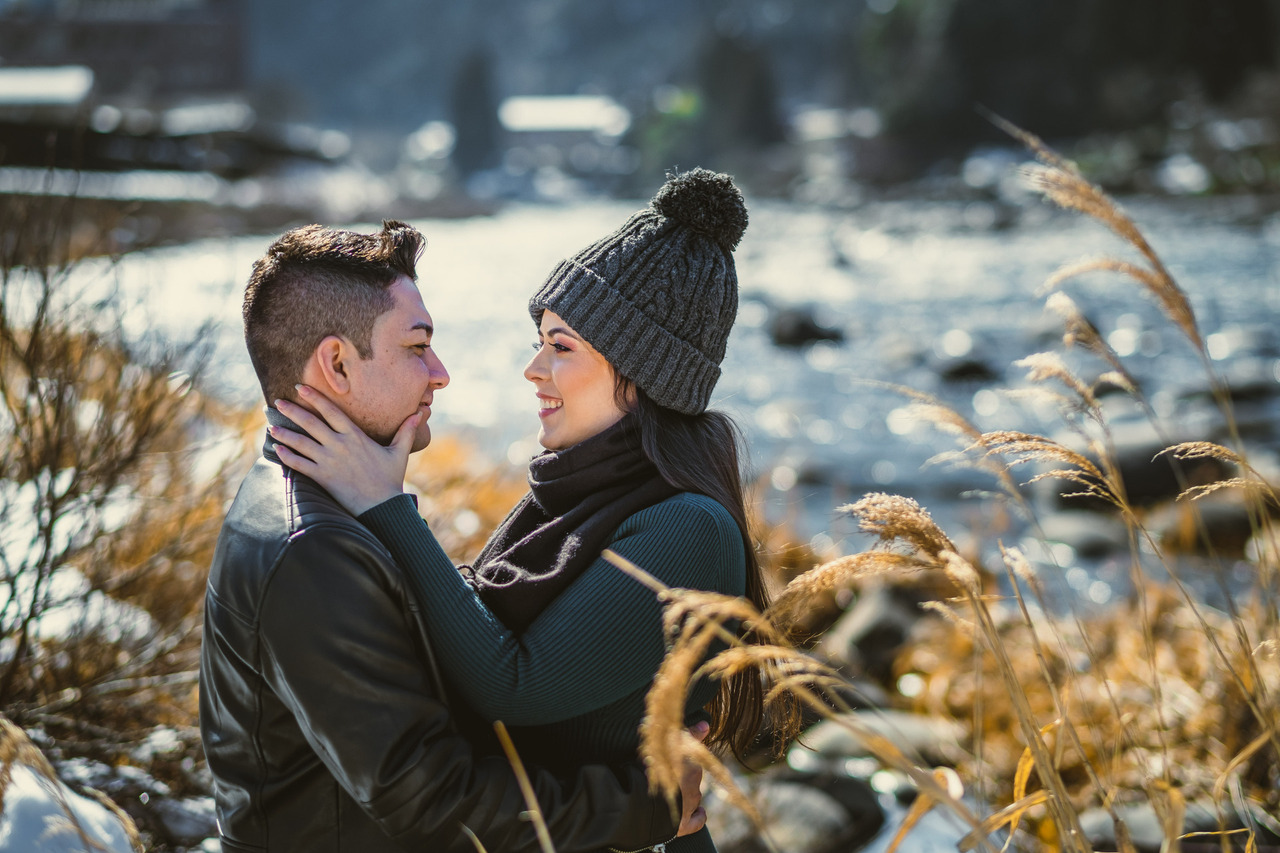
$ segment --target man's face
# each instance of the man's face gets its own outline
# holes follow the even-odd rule
[[[432,436],[428,422],[434,392],[448,384],[449,374],[431,347],[433,324],[416,284],[402,275],[388,290],[394,299],[393,307],[378,317],[371,333],[372,358],[365,360],[358,357],[347,365],[352,386],[348,414],[366,433],[381,443],[388,444],[405,419],[420,409],[425,413],[416,431],[412,450],[417,451],[427,446]]]

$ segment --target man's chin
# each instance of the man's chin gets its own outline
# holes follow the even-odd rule
[[[416,431],[414,440],[411,448],[411,452],[415,453],[424,449],[429,445],[432,437],[431,431],[429,425],[424,425]]]

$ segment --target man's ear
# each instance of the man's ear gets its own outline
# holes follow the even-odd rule
[[[317,381],[308,382],[327,396],[334,397],[341,397],[351,393],[351,377],[349,369],[349,361],[355,355],[354,348],[344,339],[334,334],[322,340],[315,350],[308,366],[308,372],[315,372]]]

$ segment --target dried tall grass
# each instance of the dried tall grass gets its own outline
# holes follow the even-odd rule
[[[178,747],[156,762],[158,774],[178,793],[203,792],[197,777],[181,768],[202,760],[195,720],[195,688],[204,577],[239,452],[214,440],[245,417],[203,393],[201,374],[209,356],[210,337],[204,328],[181,342],[129,331],[128,315],[137,309],[107,280],[83,286],[75,274],[80,258],[96,253],[93,232],[74,216],[74,200],[42,200],[4,205],[0,244],[0,585],[0,634],[6,638],[0,677],[0,708],[19,725],[43,729],[50,749],[63,757],[86,756],[112,765],[130,760],[140,741],[161,725],[178,735]]]
[[[103,845],[89,834],[68,802],[63,787],[50,763],[20,728],[0,714],[0,821],[4,818],[6,792],[16,769],[23,766],[47,782],[52,801],[59,814],[47,816],[42,842],[61,834],[73,834],[86,851],[104,850]],[[141,853],[143,845],[139,832],[131,818],[105,795],[90,790],[86,792],[119,820],[121,829],[134,850]]]
[[[989,835],[1001,828],[1021,847],[1093,853],[1079,816],[1092,807],[1109,812],[1120,853],[1134,850],[1120,806],[1149,802],[1165,834],[1165,852],[1179,850],[1189,802],[1208,803],[1221,818],[1215,835],[1222,849],[1258,849],[1264,828],[1280,836],[1280,672],[1277,549],[1272,539],[1255,559],[1253,583],[1231,591],[1221,612],[1196,597],[1180,577],[1181,567],[1128,501],[1106,417],[1095,390],[1104,381],[1131,395],[1154,421],[1158,421],[1125,364],[1061,288],[1085,273],[1114,272],[1143,287],[1201,358],[1231,429],[1232,447],[1205,442],[1173,444],[1162,453],[1178,462],[1209,458],[1231,464],[1236,476],[1196,485],[1180,473],[1184,504],[1230,488],[1249,503],[1255,534],[1269,533],[1279,505],[1275,489],[1250,463],[1235,431],[1230,399],[1212,367],[1191,303],[1132,219],[1070,163],[1030,134],[998,121],[1031,148],[1039,163],[1025,170],[1029,182],[1052,202],[1100,221],[1136,252],[1140,260],[1096,259],[1062,268],[1045,283],[1048,307],[1063,319],[1063,346],[1081,348],[1102,363],[1098,379],[1086,382],[1056,353],[1038,353],[1023,360],[1031,392],[1052,399],[1085,446],[1083,452],[1043,436],[1011,431],[979,432],[966,418],[927,395],[904,389],[918,416],[957,438],[961,448],[938,458],[994,473],[1008,501],[1039,529],[1025,485],[1050,478],[1065,482],[1068,492],[1096,498],[1126,522],[1134,596],[1098,616],[1056,615],[1039,572],[1062,572],[1067,566],[1035,567],[1019,550],[996,543],[1004,572],[1000,582],[960,551],[923,508],[905,497],[872,494],[844,508],[879,542],[873,549],[826,562],[792,579],[766,614],[742,613],[740,605],[678,590],[659,590],[669,612],[672,648],[650,695],[643,749],[655,787],[670,794],[677,760],[699,759],[716,780],[732,785],[726,769],[680,739],[680,711],[693,679],[753,665],[775,686],[771,698],[789,690],[819,714],[852,726],[836,698],[843,677],[791,643],[809,604],[878,574],[922,573],[946,580],[946,590],[926,608],[952,618],[920,621],[917,635],[898,661],[897,672],[917,672],[927,683],[916,699],[899,698],[903,706],[956,719],[969,731],[969,758],[956,767],[974,799],[961,799],[945,773],[911,763],[894,745],[865,733],[873,754],[913,778],[922,795],[890,845],[895,850],[924,810],[943,804],[973,828],[960,847],[990,846]],[[728,627],[734,618],[765,626],[777,642],[753,649],[737,642]],[[729,644],[729,649],[707,660],[711,636]],[[1039,468],[1023,483],[1012,474],[1026,464]],[[734,788],[730,799],[755,812]],[[1156,581],[1153,569],[1166,573],[1170,581]]]

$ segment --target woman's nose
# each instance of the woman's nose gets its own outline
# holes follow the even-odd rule
[[[546,378],[547,374],[545,369],[544,354],[545,347],[539,349],[525,366],[523,374],[528,381],[535,382]]]

